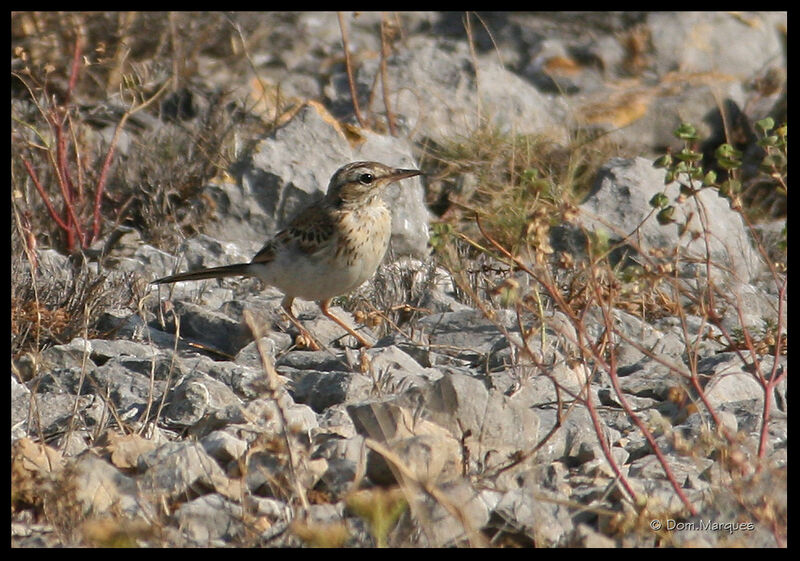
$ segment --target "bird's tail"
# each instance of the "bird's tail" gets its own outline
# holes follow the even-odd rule
[[[221,278],[233,276],[252,276],[251,263],[240,263],[231,265],[202,269],[173,275],[154,280],[150,284],[164,284],[182,281],[187,281],[200,280],[214,278]]]

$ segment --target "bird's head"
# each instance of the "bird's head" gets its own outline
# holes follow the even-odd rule
[[[344,205],[361,205],[368,204],[374,200],[386,186],[396,181],[423,174],[420,170],[395,168],[376,162],[359,161],[347,164],[336,171],[329,184],[326,198],[337,206]]]

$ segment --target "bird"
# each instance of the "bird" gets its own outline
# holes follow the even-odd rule
[[[310,348],[318,351],[320,347],[291,311],[294,298],[315,301],[324,315],[339,325],[365,347],[372,347],[368,341],[329,310],[332,298],[348,293],[372,277],[383,259],[388,247],[391,234],[391,212],[380,195],[389,184],[423,174],[420,170],[395,168],[375,161],[355,161],[340,167],[331,177],[326,194],[321,200],[304,208],[257,253],[250,262],[202,269],[171,275],[151,281],[154,285],[236,276],[255,277],[283,292],[282,308],[307,341]]]

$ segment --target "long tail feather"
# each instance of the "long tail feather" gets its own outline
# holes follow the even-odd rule
[[[241,263],[230,265],[210,268],[187,272],[169,276],[154,280],[150,284],[163,284],[186,281],[200,280],[214,278],[221,278],[233,276],[251,276],[253,275],[250,263]]]

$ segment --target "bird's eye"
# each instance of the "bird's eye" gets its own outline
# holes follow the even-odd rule
[[[374,180],[374,176],[372,174],[368,173],[364,173],[359,176],[359,182],[363,184],[367,185],[371,184]]]

